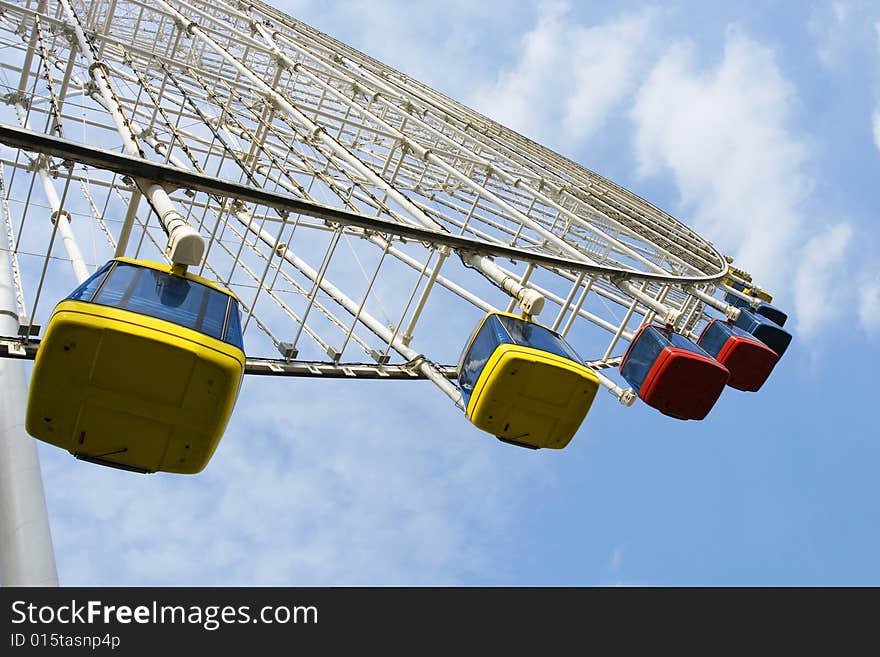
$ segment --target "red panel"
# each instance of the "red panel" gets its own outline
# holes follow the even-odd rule
[[[745,391],[758,391],[771,373],[778,359],[778,355],[766,345],[758,341],[747,338],[743,336],[733,335],[727,341],[717,355],[716,359],[730,371],[729,385],[734,388]]]
[[[702,420],[715,404],[726,384],[730,375],[726,367],[717,361],[693,352],[673,347],[666,347],[660,354],[641,387],[639,396],[644,402],[665,414],[680,419]]]

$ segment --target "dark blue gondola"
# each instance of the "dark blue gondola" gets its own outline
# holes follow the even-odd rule
[[[726,367],[714,359],[705,351],[682,335],[665,326],[651,324],[642,326],[635,336],[621,363],[620,372],[644,402],[665,414],[680,419],[702,420],[714,405],[724,388],[730,375]]]
[[[748,301],[727,292],[724,298],[725,302],[736,307],[745,309],[756,314],[766,317],[780,326],[784,326],[788,318],[787,314],[778,308],[766,302],[762,301],[758,307],[753,309]]]
[[[698,345],[730,371],[729,386],[744,391],[758,391],[772,371],[779,358],[777,354],[765,344],[731,323],[713,318],[708,324],[697,341]]]
[[[793,336],[781,327],[778,323],[760,314],[741,308],[739,318],[735,321],[736,326],[763,342],[781,358],[787,349]]]

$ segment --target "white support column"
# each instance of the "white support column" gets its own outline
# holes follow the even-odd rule
[[[58,586],[58,580],[36,443],[24,430],[24,412],[27,401],[25,360],[0,358],[0,473],[0,583],[4,586]],[[0,249],[0,335],[16,336],[19,327],[12,281],[7,252]]]

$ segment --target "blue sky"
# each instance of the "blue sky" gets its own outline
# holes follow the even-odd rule
[[[880,490],[873,388],[880,343],[880,277],[877,266],[880,151],[880,10],[875,3],[678,3],[610,2],[553,3],[365,1],[328,3],[302,0],[274,6],[446,93],[640,194],[707,236],[775,292],[775,304],[789,310],[796,340],[758,395],[728,390],[706,421],[685,423],[668,418],[640,403],[628,410],[603,393],[568,449],[533,452],[509,447],[476,430],[428,383],[363,383],[246,379],[235,416],[210,466],[197,477],[138,476],[85,465],[46,445],[39,445],[60,575],[66,585],[880,585]]]

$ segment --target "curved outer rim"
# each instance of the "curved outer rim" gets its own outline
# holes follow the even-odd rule
[[[723,269],[712,275],[690,276],[641,272],[598,265],[562,257],[535,253],[499,244],[486,243],[474,239],[381,219],[299,199],[291,196],[252,187],[121,154],[5,124],[0,124],[0,141],[8,146],[45,154],[130,176],[138,180],[215,194],[245,202],[251,202],[284,211],[320,218],[332,223],[385,233],[437,245],[449,246],[459,252],[493,256],[501,256],[541,266],[617,278],[679,284],[696,284],[717,282],[727,275],[727,263],[722,254],[710,243],[701,238],[705,245],[711,249]]]

